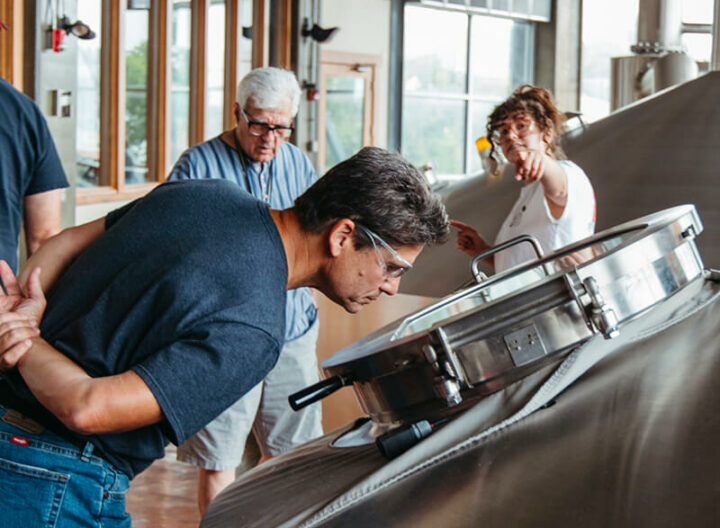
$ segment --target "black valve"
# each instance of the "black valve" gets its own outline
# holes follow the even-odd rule
[[[296,411],[301,409],[312,403],[318,401],[331,394],[345,385],[349,384],[346,378],[339,376],[333,376],[308,387],[289,396],[288,400],[291,408]]]

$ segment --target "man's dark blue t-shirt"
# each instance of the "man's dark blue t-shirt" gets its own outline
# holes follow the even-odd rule
[[[124,433],[80,437],[66,430],[61,432],[91,441],[106,458],[131,477],[162,456],[168,440],[179,445],[263,379],[276,362],[284,337],[284,313],[288,270],[283,244],[267,207],[234,184],[223,180],[193,180],[162,184],[146,196],[108,215],[105,233],[83,252],[60,278],[48,296],[48,306],[41,324],[42,337],[85,369],[94,378],[133,370],[146,382],[164,411],[163,423]],[[29,392],[18,387],[19,378],[12,378],[15,395],[24,399],[21,411],[28,412],[28,402],[37,403]],[[51,428],[62,427],[47,412],[39,417],[37,407],[29,414]]]
[[[69,186],[46,122],[40,111],[31,99],[19,92],[4,80],[0,79],[0,160],[0,259],[6,260],[15,272],[17,265],[17,245],[23,211],[23,203],[26,196]]]

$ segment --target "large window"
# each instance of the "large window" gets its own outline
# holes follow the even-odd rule
[[[682,44],[684,49],[698,64],[700,71],[707,71],[711,60],[712,44],[712,35],[711,31],[713,22],[713,18],[714,0],[684,0],[683,5],[683,12],[682,16],[683,28],[681,35]]]
[[[124,44],[125,66],[125,100],[126,104],[125,123],[126,136],[125,141],[125,184],[129,185],[148,182],[148,98],[149,94],[148,89],[148,39],[150,30],[149,9],[143,8],[129,9],[125,12],[125,40]]]
[[[637,42],[638,10],[638,1],[618,0],[584,0],[582,8],[582,47],[581,70],[581,110],[586,121],[593,121],[610,113],[611,88],[610,84],[611,58],[631,55],[630,47]]]
[[[480,15],[428,7],[407,5],[404,9],[403,86],[401,151],[417,166],[431,165],[435,175],[445,179],[461,178],[481,171],[480,162],[474,143],[477,137],[484,135],[487,117],[493,107],[504,99],[519,84],[533,81],[533,23],[523,20]]]
[[[205,139],[209,139],[218,135],[223,131],[224,111],[223,104],[225,64],[225,31],[226,9],[225,0],[211,0],[208,16],[208,44],[206,52],[206,76],[207,82],[205,106]]]
[[[96,33],[96,39],[80,41],[77,47],[78,51],[77,62],[77,100],[83,103],[77,105],[76,131],[76,141],[77,187],[90,187],[109,184],[101,179],[103,173],[100,169],[100,70],[101,66],[100,49],[100,44],[102,37],[101,28],[101,0],[79,0],[77,5],[78,13],[78,19],[88,24]]]
[[[266,27],[252,28],[254,9],[266,9],[264,0],[126,0],[118,2],[107,0],[77,0],[78,16],[98,34],[97,39],[78,42],[78,62],[77,75],[78,97],[77,135],[78,203],[126,199],[141,195],[162,180],[183,151],[190,145],[217,135],[232,122],[231,113],[237,81],[252,65],[252,46],[267,36]]]
[[[189,145],[190,109],[191,10],[189,0],[174,0],[172,5],[170,45],[170,105],[168,109],[170,128],[170,142],[169,155],[171,163],[179,158],[181,154]]]

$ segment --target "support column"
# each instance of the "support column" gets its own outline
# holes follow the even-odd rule
[[[538,23],[536,27],[535,46],[535,83],[551,91],[555,98],[560,109],[564,111],[577,111],[580,106],[580,83],[582,3],[575,0],[554,0],[551,23]]]

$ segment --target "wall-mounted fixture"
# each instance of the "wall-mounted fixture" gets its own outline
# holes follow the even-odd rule
[[[96,36],[95,32],[85,23],[80,20],[71,23],[69,18],[63,16],[58,23],[59,28],[63,29],[68,35],[72,35],[80,39],[89,40],[94,39]]]
[[[301,35],[304,37],[310,37],[318,43],[322,43],[328,41],[336,32],[340,28],[336,27],[328,28],[323,28],[316,24],[309,28],[309,23],[307,18],[305,18],[301,30]]]
[[[71,35],[81,39],[89,40],[95,38],[96,34],[88,25],[80,20],[73,22],[64,14],[60,15],[64,10],[64,4],[58,0],[50,0],[48,3],[45,18],[45,49],[52,49],[55,53],[63,51],[62,44],[66,35]]]

